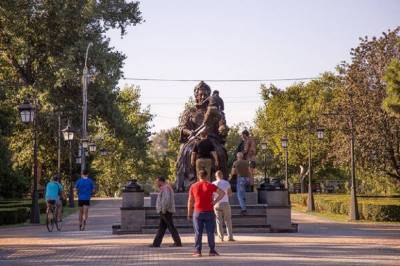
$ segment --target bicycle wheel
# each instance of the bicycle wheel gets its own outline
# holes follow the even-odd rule
[[[62,217],[58,217],[58,215],[54,216],[57,217],[53,220],[55,220],[55,224],[58,231],[61,231],[62,227]],[[58,214],[58,210],[56,210],[56,214]]]
[[[46,226],[49,232],[52,232],[54,228],[54,212],[53,208],[50,208],[48,212],[46,218],[47,216],[46,221]]]

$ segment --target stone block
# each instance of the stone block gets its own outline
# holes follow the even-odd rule
[[[292,228],[291,219],[291,208],[289,207],[272,207],[268,206],[266,209],[267,224],[271,226],[271,230],[283,230],[287,229]]]
[[[258,203],[261,204],[266,204],[269,206],[289,206],[288,190],[259,190],[258,193]]]
[[[144,205],[144,193],[142,192],[123,192],[122,197],[122,207],[124,208],[139,207],[143,207]]]
[[[124,231],[135,232],[140,233],[142,229],[143,228],[141,227],[145,225],[145,209],[122,209],[121,207],[121,230]]]

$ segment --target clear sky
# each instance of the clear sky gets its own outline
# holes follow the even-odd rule
[[[111,31],[108,35],[111,39],[111,45],[127,56],[124,68],[125,78],[152,78],[204,80],[211,79],[263,79],[309,77],[314,77],[325,71],[332,71],[341,61],[350,59],[350,49],[357,46],[360,36],[378,36],[384,31],[400,26],[400,0],[305,0],[301,1],[297,0],[201,0],[142,0],[141,9],[145,22],[128,30],[128,34],[121,40],[118,31]],[[152,132],[176,126],[185,101],[192,95],[196,82],[165,82],[121,80],[121,86],[125,84],[134,84],[140,86],[144,106],[149,105],[152,113],[156,115]],[[259,95],[260,82],[238,83],[221,83],[209,82],[212,88],[220,90],[220,96],[224,98],[228,125],[246,121],[251,123],[254,119],[256,110],[262,105]],[[274,82],[277,86],[283,88],[291,83],[285,82]]]

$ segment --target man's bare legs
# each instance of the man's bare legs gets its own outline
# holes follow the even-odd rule
[[[80,230],[84,231],[86,223],[88,216],[88,212],[89,206],[87,205],[82,205],[84,206],[80,207],[79,214],[79,218]]]

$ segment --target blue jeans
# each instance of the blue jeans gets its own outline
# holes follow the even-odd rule
[[[239,203],[240,206],[242,210],[246,210],[246,203],[245,205],[246,197],[246,190],[247,178],[238,176],[237,179],[237,196]]]
[[[193,223],[195,234],[195,250],[201,253],[202,247],[202,237],[204,226],[205,226],[207,234],[210,251],[215,251],[215,236],[216,220],[215,215],[213,211],[209,212],[194,212],[193,217]]]

